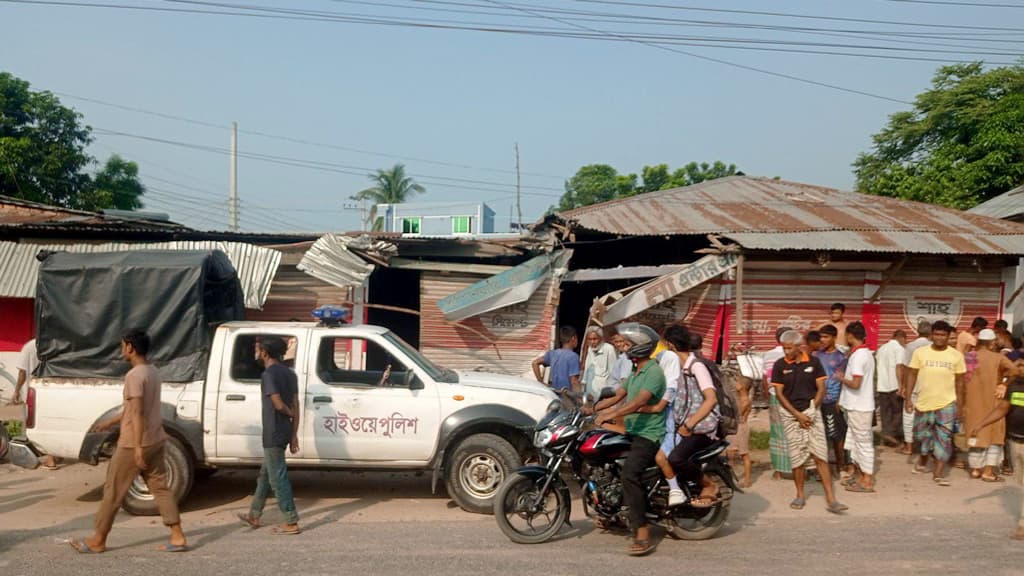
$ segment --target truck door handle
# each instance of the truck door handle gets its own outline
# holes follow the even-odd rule
[[[332,397],[330,396],[314,396],[313,398],[313,402],[316,403],[332,403],[333,401]]]
[[[228,394],[225,399],[227,401],[244,401],[246,397],[245,395],[239,394]]]

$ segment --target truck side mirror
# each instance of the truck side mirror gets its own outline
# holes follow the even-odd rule
[[[421,379],[416,375],[414,371],[410,370],[406,373],[405,381],[405,385],[411,390],[421,390],[425,388],[425,386]]]

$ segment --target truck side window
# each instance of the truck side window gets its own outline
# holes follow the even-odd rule
[[[285,354],[283,363],[290,368],[294,368],[294,362],[296,355],[295,337],[288,335],[266,334],[245,334],[237,336],[234,342],[231,358],[231,377],[233,381],[258,384],[264,369],[263,365],[257,358],[257,346],[261,338],[275,336],[284,340],[289,347]]]
[[[406,366],[379,345],[370,340],[338,337],[327,337],[320,341],[317,357],[316,372],[320,380],[328,385],[402,387],[406,386],[406,376],[408,372]]]

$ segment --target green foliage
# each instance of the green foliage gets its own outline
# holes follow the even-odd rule
[[[145,188],[138,178],[138,165],[134,162],[126,160],[114,153],[107,161],[101,170],[95,175],[92,187],[79,197],[79,207],[86,210],[95,210],[105,208],[113,208],[121,210],[136,210],[143,207],[141,197],[145,192]]]
[[[142,206],[140,198],[146,190],[138,179],[138,166],[114,154],[93,179],[86,170],[97,162],[85,149],[92,142],[91,127],[83,124],[81,114],[61,104],[58,98],[48,91],[31,91],[29,83],[8,73],[0,72],[0,194],[62,207],[89,210],[112,208],[132,210]]]
[[[367,221],[373,231],[379,231],[383,229],[383,219],[376,216],[377,204],[392,204],[405,203],[412,195],[425,193],[426,189],[406,174],[404,165],[399,163],[394,165],[391,169],[379,169],[368,177],[374,182],[374,186],[363,190],[349,198],[356,200],[369,200],[372,204]]]
[[[873,151],[860,155],[854,163],[858,189],[863,192],[967,209],[1024,183],[1024,65],[984,70],[981,62],[944,66],[934,75],[931,88],[917,97],[912,111],[902,111],[891,115],[885,128],[873,136]]]
[[[10,438],[16,438],[22,435],[24,431],[23,428],[23,423],[20,421],[7,421],[3,423]]]
[[[621,175],[611,166],[604,164],[595,164],[584,166],[565,184],[565,192],[561,198],[557,209],[563,211],[643,193],[690,185],[713,179],[736,174],[737,170],[735,165],[717,161],[712,164],[692,162],[672,172],[667,164],[661,164],[643,167],[640,178],[635,174]]]

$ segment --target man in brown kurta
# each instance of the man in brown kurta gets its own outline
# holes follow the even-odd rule
[[[1005,378],[1015,376],[1018,371],[1012,362],[1004,355],[994,350],[996,335],[992,329],[982,329],[978,335],[977,357],[978,363],[965,390],[964,429],[969,430],[976,428],[998,403],[997,388],[1003,383]],[[968,462],[972,477],[991,482],[998,480],[994,470],[1003,461],[1003,447],[1005,436],[1005,422],[1000,420],[979,430],[977,436],[968,440],[969,447]]]

